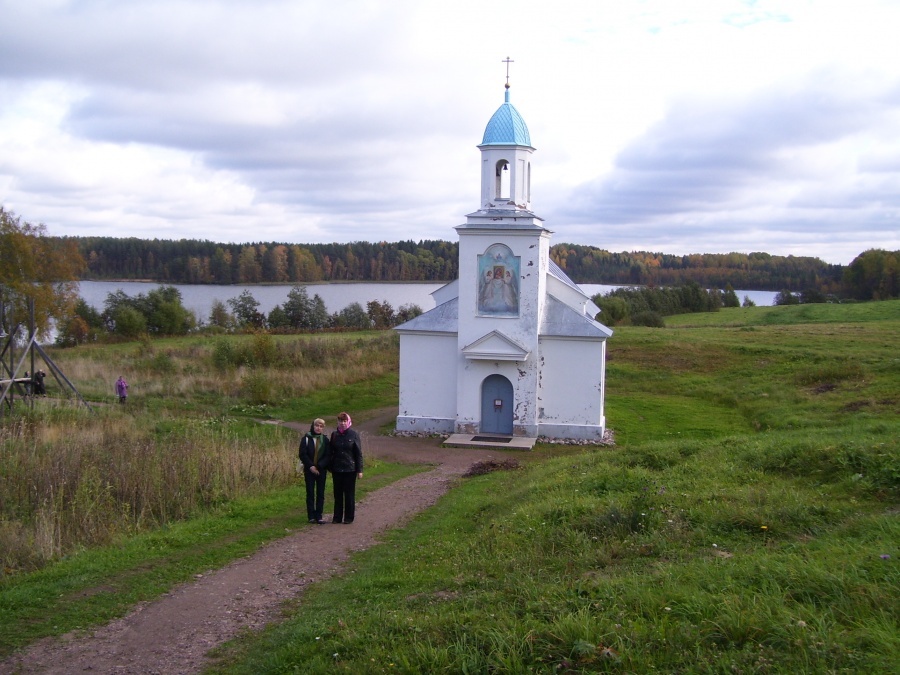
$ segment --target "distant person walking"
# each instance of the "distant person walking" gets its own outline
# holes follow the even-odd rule
[[[302,464],[305,483],[307,515],[310,523],[325,524],[322,518],[327,478],[327,469],[330,457],[329,439],[324,433],[325,423],[323,419],[316,418],[312,423],[309,431],[301,439],[299,449],[299,457]]]
[[[118,379],[115,384],[116,394],[118,398],[119,403],[122,404],[126,403],[127,398],[128,394],[128,384],[124,377],[120,375]]]
[[[355,517],[355,492],[356,480],[363,477],[363,464],[362,443],[359,434],[351,428],[352,420],[347,412],[340,412],[337,418],[337,430],[331,433],[329,467],[332,473],[333,490],[335,502],[332,523],[339,524],[351,524]]]

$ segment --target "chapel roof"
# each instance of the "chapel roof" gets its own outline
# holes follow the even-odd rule
[[[604,325],[577,311],[552,295],[548,295],[539,329],[540,337],[588,338],[595,339],[605,339],[611,337],[612,331]]]
[[[509,89],[505,93],[505,101],[493,115],[486,126],[481,146],[490,145],[517,145],[531,147],[530,135],[526,124],[521,115],[509,101]]]
[[[561,269],[557,263],[556,264],[551,258],[549,261],[548,270],[550,274],[561,281],[568,286],[577,291],[583,293],[583,290],[568,277],[565,272]]]
[[[422,314],[394,328],[399,332],[453,333],[458,331],[458,296],[453,298]]]

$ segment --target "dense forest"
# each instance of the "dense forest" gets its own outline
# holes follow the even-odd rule
[[[626,285],[671,286],[694,282],[704,287],[723,289],[729,284],[736,289],[778,291],[784,289],[798,291],[809,288],[815,288],[826,294],[836,293],[840,290],[843,271],[842,265],[831,265],[812,257],[778,256],[761,253],[694,254],[683,256],[645,252],[615,253],[587,246],[560,244],[552,248],[552,257],[576,283],[592,283]]]
[[[75,244],[88,265],[83,280],[151,280],[163,283],[202,284],[295,283],[323,281],[450,281],[458,276],[458,244],[436,240],[369,243],[294,244],[278,243],[225,244],[199,240],[171,240],[101,237],[63,238]],[[839,292],[844,268],[812,257],[776,256],[763,253],[698,254],[683,256],[643,252],[615,253],[593,247],[563,243],[551,247],[551,258],[577,283],[665,286],[694,282],[706,287],[723,289],[726,285],[745,290],[800,290],[813,288],[827,294]]]
[[[273,243],[225,244],[199,240],[145,240],[134,238],[80,237],[73,238],[87,263],[87,270],[82,278],[86,280],[151,280],[166,283],[195,284],[229,284],[284,283],[327,281],[442,281],[457,278],[458,245],[443,241],[380,243],[357,242],[346,244],[295,244]]]

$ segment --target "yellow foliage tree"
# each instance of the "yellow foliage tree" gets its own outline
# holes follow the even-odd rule
[[[54,319],[61,320],[69,317],[78,298],[77,276],[84,268],[85,264],[74,241],[48,238],[44,224],[32,225],[0,206],[0,300],[4,305],[5,321],[4,328],[8,331],[28,324],[28,300],[34,301],[36,331],[42,336],[46,336]]]

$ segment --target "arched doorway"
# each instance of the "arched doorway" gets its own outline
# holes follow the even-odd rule
[[[513,386],[507,378],[497,373],[486,377],[482,384],[481,425],[479,432],[508,435],[513,435]]]

